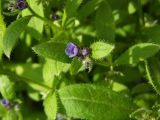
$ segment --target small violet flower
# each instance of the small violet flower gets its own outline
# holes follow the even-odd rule
[[[4,106],[9,109],[11,107],[11,103],[6,99],[2,99],[2,101],[1,101],[3,106]]]
[[[52,15],[52,19],[55,21],[59,19],[59,16],[57,15]]]
[[[70,57],[68,58],[72,58],[78,55],[79,52],[79,48],[74,44],[70,42],[71,43],[68,43],[66,48],[65,51],[66,55]]]
[[[18,9],[22,10],[26,8],[27,8],[27,4],[25,0],[18,0],[16,6]]]

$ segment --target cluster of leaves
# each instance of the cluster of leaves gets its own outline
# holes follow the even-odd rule
[[[27,8],[19,10],[16,8],[8,11],[10,2],[6,0],[0,0],[0,94],[0,99],[6,99],[11,103],[9,108],[0,103],[0,117],[4,120],[56,120],[66,119],[75,120],[79,119],[98,120],[126,120],[130,119],[139,120],[156,120],[160,119],[160,59],[160,20],[160,0],[80,0],[26,0]],[[72,59],[67,56],[65,52],[66,46],[70,41],[80,48],[85,47],[91,50],[88,56],[83,58],[77,57]],[[15,4],[18,0],[13,0]]]

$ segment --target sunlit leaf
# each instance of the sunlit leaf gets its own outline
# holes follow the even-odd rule
[[[57,109],[58,109],[57,102],[57,98],[56,93],[52,91],[52,93],[51,91],[45,99],[43,105],[44,103],[44,109],[47,116],[49,120],[55,120],[56,119]]]
[[[97,59],[101,59],[109,55],[114,48],[114,45],[112,45],[107,43],[101,42],[96,42],[92,44],[91,43],[90,49],[91,47],[92,55],[91,54],[92,58]]]
[[[0,91],[3,97],[10,100],[11,99],[15,98],[15,94],[16,96],[15,92],[15,88],[14,84],[15,86],[14,82],[10,82],[12,81],[7,77],[9,76],[1,75],[0,78],[0,84],[1,82],[0,87]]]
[[[69,68],[70,65],[67,63],[60,62],[55,60],[50,59],[46,59],[46,61],[43,68],[43,77],[46,84],[47,82],[47,85],[52,86],[54,85],[54,80],[55,76],[59,76],[61,72],[66,72]]]
[[[28,26],[27,30],[35,39],[40,40],[42,36],[41,35],[43,31],[43,26],[44,22],[40,19],[36,17],[32,17],[28,24]],[[27,2],[31,8],[32,8],[34,12],[38,14],[39,16],[44,17],[43,7],[42,3],[39,4],[38,5],[36,0],[27,0]],[[22,11],[22,14],[23,16],[32,15],[28,9],[26,9]]]
[[[137,63],[146,59],[153,56],[155,54],[160,50],[160,46],[155,44],[149,43],[142,43],[134,45],[131,47],[120,56],[115,62],[115,64],[121,65],[126,64],[137,64]]]

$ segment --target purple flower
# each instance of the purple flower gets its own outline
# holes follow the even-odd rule
[[[11,106],[10,102],[6,99],[2,99],[2,101],[1,101],[3,106],[7,107],[5,108],[10,108]]]
[[[71,43],[68,43],[66,48],[65,51],[66,55],[68,55],[70,59],[71,58],[72,58],[78,55],[79,49],[76,45],[70,42]]]
[[[27,4],[25,0],[18,0],[16,6],[18,9],[22,10],[26,8],[27,8]]]

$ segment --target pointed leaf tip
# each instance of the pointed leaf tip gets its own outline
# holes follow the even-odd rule
[[[23,31],[24,31],[27,26],[27,25],[30,20],[32,16],[28,16],[21,18],[14,22],[10,25],[9,26],[6,31],[4,35],[3,42],[3,50],[5,55],[9,58],[10,58],[10,55],[12,50],[16,44],[16,43],[18,39],[18,38]]]

